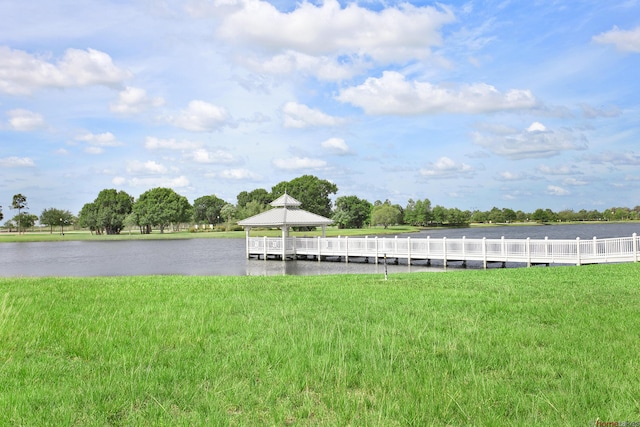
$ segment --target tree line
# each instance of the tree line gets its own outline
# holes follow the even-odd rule
[[[126,228],[138,228],[140,233],[147,234],[158,228],[162,234],[166,229],[179,230],[186,225],[199,224],[221,226],[228,230],[234,222],[260,213],[271,208],[271,202],[286,193],[299,200],[303,209],[333,219],[338,228],[361,228],[369,226],[387,226],[405,224],[422,227],[433,226],[463,226],[474,223],[546,222],[640,220],[640,205],[633,208],[615,207],[603,211],[591,210],[563,210],[559,212],[541,208],[529,213],[510,209],[494,207],[488,211],[447,208],[440,205],[432,206],[429,199],[417,200],[409,199],[406,205],[392,204],[389,200],[370,202],[354,195],[337,197],[332,204],[331,196],[339,191],[335,184],[311,175],[304,175],[289,181],[283,181],[272,187],[270,192],[263,188],[240,192],[234,205],[214,195],[201,196],[192,203],[171,189],[160,187],[146,191],[136,199],[125,192],[114,189],[105,189],[99,192],[95,200],[84,205],[76,218],[67,210],[53,208],[45,209],[39,217],[28,212],[27,198],[21,194],[14,195],[10,208],[18,211],[17,215],[5,223],[4,227],[18,232],[33,227],[38,220],[53,233],[53,229],[73,225],[88,229],[97,234],[118,234]],[[0,221],[4,218],[0,205]]]

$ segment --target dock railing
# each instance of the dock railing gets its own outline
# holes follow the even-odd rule
[[[485,268],[491,262],[538,264],[584,264],[638,261],[640,240],[635,232],[631,237],[580,239],[507,239],[503,237],[499,239],[456,238],[370,237],[289,237],[285,239],[277,237],[247,237],[247,256],[287,258],[312,257],[322,260],[328,257],[342,257],[346,263],[351,258],[373,258],[377,264],[382,257],[404,259],[410,264],[415,260],[441,260],[445,264],[450,261],[482,261]]]

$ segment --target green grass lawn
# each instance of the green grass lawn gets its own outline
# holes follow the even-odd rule
[[[593,425],[594,421],[640,421],[640,311],[639,264],[612,265],[398,274],[385,281],[380,275],[255,277],[140,277],[0,279],[0,425],[399,425]]]

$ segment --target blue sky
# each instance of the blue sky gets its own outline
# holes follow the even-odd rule
[[[308,173],[337,184],[340,196],[353,195],[372,201],[388,199],[404,206],[409,199],[430,199],[433,205],[488,210],[494,206],[531,211],[540,208],[581,210],[640,205],[640,1],[550,1],[388,2],[366,1],[349,3],[242,0],[154,0],[14,1],[0,2],[0,203],[7,218],[14,215],[9,208],[13,194],[26,195],[32,214],[53,206],[76,213],[104,188],[117,188],[136,197],[154,187],[169,187],[191,200],[212,193],[234,204],[239,191],[266,188]]]

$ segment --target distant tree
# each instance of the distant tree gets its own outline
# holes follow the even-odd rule
[[[165,228],[171,224],[176,224],[182,222],[188,222],[191,216],[191,212],[192,208],[185,197],[178,194],[173,190],[169,188],[158,187],[144,192],[133,205],[132,210],[136,215],[138,223],[143,227],[144,232],[148,234],[153,226],[159,227],[161,233],[164,233]]]
[[[87,207],[87,211],[96,216],[90,218],[86,221],[82,221],[82,223],[90,223],[95,219],[95,229],[97,234],[107,233],[108,235],[119,234],[124,227],[124,222],[127,215],[132,212],[133,201],[133,197],[123,191],[118,191],[114,189],[105,189],[99,193],[92,206]]]
[[[237,208],[236,218],[240,219],[244,219],[258,214],[263,212],[269,209],[269,206],[266,204],[264,204],[257,200],[251,200],[242,208]]]
[[[21,229],[24,230],[33,227],[38,219],[37,215],[30,214],[27,212],[23,212],[13,217],[13,221],[20,225]]]
[[[69,225],[73,223],[73,215],[67,210],[63,210],[54,208],[50,208],[43,211],[40,216],[40,224],[50,227],[50,233],[52,235],[54,226],[62,227],[65,225]]]
[[[371,215],[371,221],[373,225],[382,225],[386,229],[390,225],[397,224],[401,213],[396,207],[390,204],[385,203],[373,207]]]
[[[337,193],[338,189],[336,185],[326,180],[322,180],[312,175],[305,175],[288,181],[283,181],[272,187],[272,196],[274,200],[286,193],[301,202],[302,208],[310,212],[326,217],[330,217],[331,213],[331,195]]]
[[[490,222],[498,224],[499,223],[505,223],[506,219],[503,210],[500,209],[496,207],[494,207],[489,211],[488,216],[488,218]]]
[[[229,203],[226,203],[222,208],[220,213],[223,218],[226,218],[227,223],[226,228],[227,232],[228,230],[229,232],[230,228],[231,219],[235,217],[237,210],[235,206]]]
[[[433,220],[436,224],[440,224],[441,225],[447,222],[447,209],[444,207],[440,205],[436,205],[432,210]]]
[[[503,216],[506,222],[509,223],[513,222],[517,220],[517,214],[514,210],[507,208],[503,208]]]
[[[209,196],[203,196],[194,200],[193,208],[194,212],[194,220],[196,223],[217,224],[219,221],[221,208],[227,203],[213,194]]]
[[[537,222],[543,223],[548,222],[554,221],[556,217],[555,213],[549,209],[544,209],[539,208],[531,215],[531,219]]]
[[[78,216],[78,222],[79,226],[83,228],[88,228],[92,232],[96,232],[96,234],[102,234],[102,229],[98,227],[98,208],[95,203],[86,203],[82,208]]]
[[[487,212],[477,210],[472,213],[470,220],[475,223],[484,223],[488,221],[488,216]]]
[[[263,205],[267,205],[274,200],[271,193],[264,189],[260,188],[252,191],[251,192],[243,191],[237,195],[237,208],[242,209],[246,207],[248,203],[252,202],[257,202]]]
[[[27,197],[21,194],[17,194],[13,196],[11,207],[13,209],[17,209],[18,211],[17,221],[18,227],[18,233],[20,233],[22,229],[21,221],[22,217],[21,214],[21,210],[27,207]]]
[[[356,196],[344,196],[337,198],[335,204],[336,208],[332,217],[339,228],[361,228],[370,221],[372,205],[367,200],[361,199]]]

